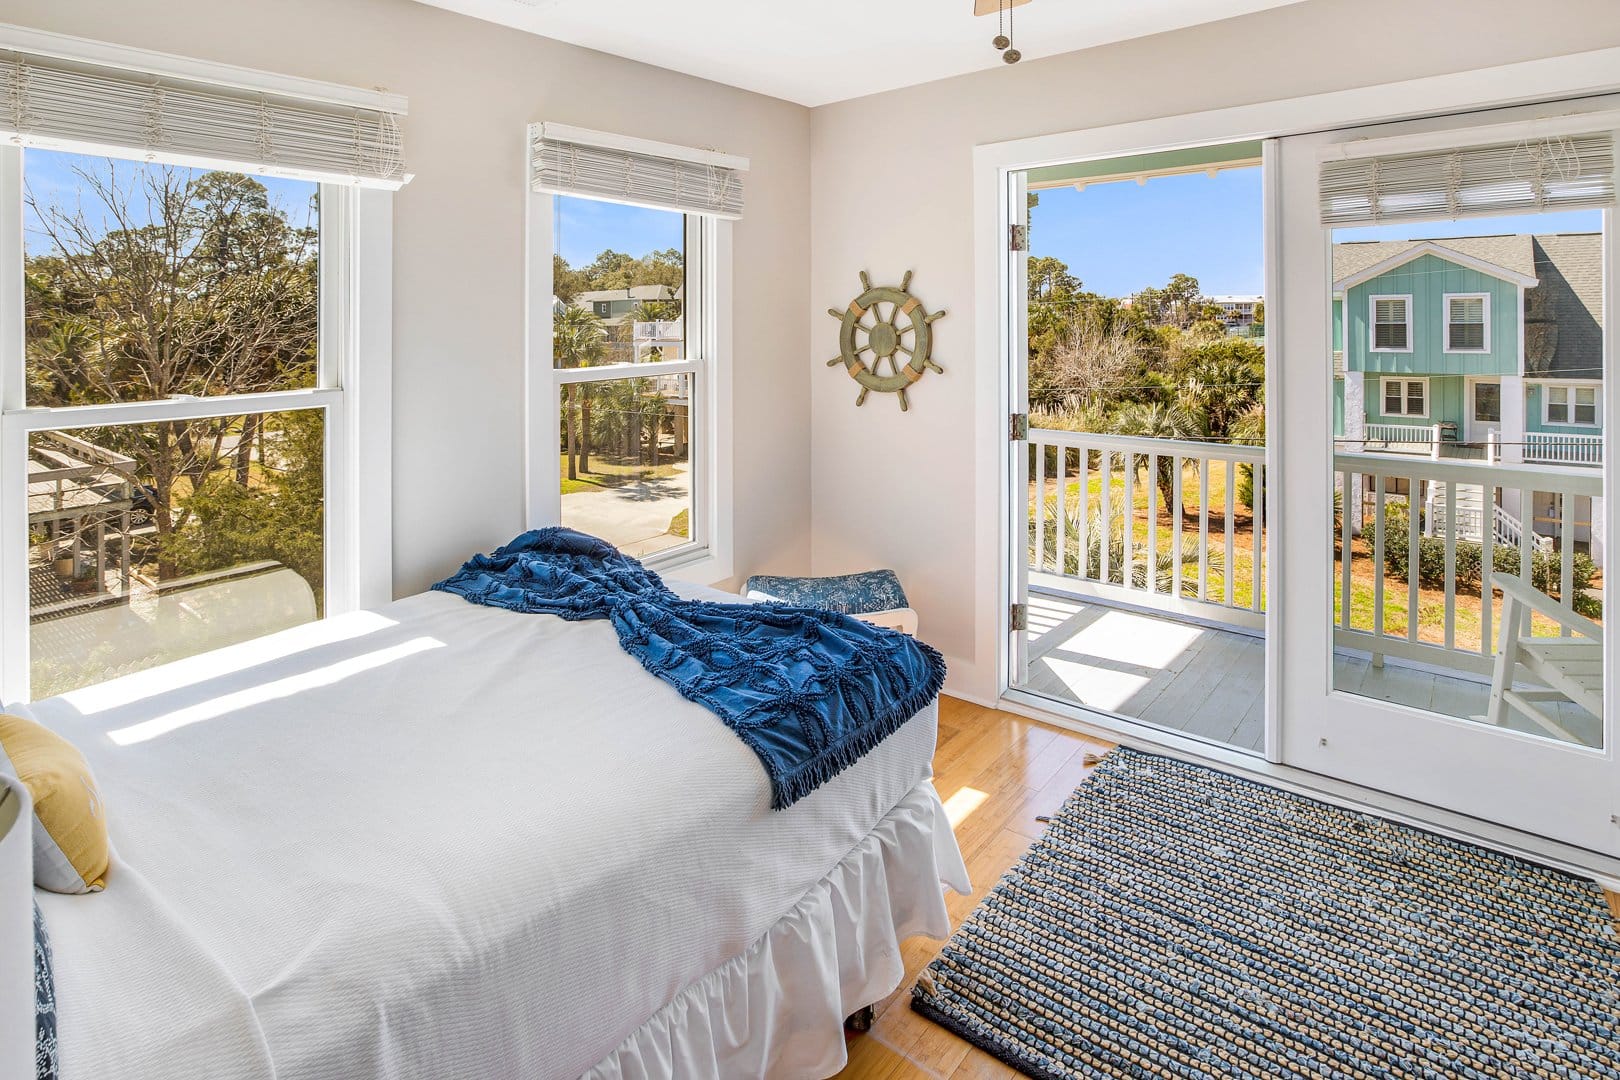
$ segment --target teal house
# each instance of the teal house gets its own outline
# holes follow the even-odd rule
[[[1602,465],[1602,236],[1598,232],[1341,243],[1333,247],[1334,424],[1341,446],[1360,451],[1471,458],[1556,468],[1589,469]],[[1590,532],[1591,506],[1577,509],[1584,541]],[[1531,517],[1539,523],[1557,508],[1536,506]]]

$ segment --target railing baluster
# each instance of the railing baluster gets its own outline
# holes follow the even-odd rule
[[[1445,614],[1444,641],[1446,649],[1452,649],[1455,643],[1456,559],[1456,530],[1448,524],[1444,531]],[[1448,508],[1456,504],[1456,481],[1446,480],[1445,485],[1445,503]]]
[[[1521,524],[1519,541],[1520,561],[1519,577],[1527,586],[1533,588],[1534,536],[1534,516],[1533,490],[1520,488],[1520,500]],[[1532,613],[1526,608],[1521,625],[1515,632],[1527,637],[1533,635]]]
[[[1090,448],[1083,442],[1078,449],[1077,471],[1078,476],[1077,515],[1077,529],[1076,546],[1078,565],[1078,576],[1084,579],[1090,575],[1089,549],[1090,517],[1090,505],[1089,493],[1090,481]]]
[[[1228,606],[1235,606],[1234,587],[1235,574],[1234,549],[1234,526],[1236,475],[1235,462],[1229,457],[1226,462],[1224,520],[1224,556],[1222,602]]]
[[[1251,515],[1253,560],[1252,564],[1250,609],[1255,612],[1262,611],[1263,584],[1265,579],[1264,568],[1264,548],[1263,544],[1265,473],[1263,464],[1254,464],[1251,470],[1251,488],[1252,510]]]
[[[1373,555],[1374,591],[1373,631],[1375,638],[1382,638],[1384,631],[1383,609],[1386,569],[1384,545],[1385,541],[1385,524],[1386,510],[1385,499],[1386,477],[1381,472],[1376,475],[1374,491],[1375,502]]]
[[[1179,599],[1183,593],[1182,553],[1183,549],[1183,472],[1185,459],[1178,455],[1172,455],[1172,496],[1170,541],[1172,546],[1170,552],[1172,567],[1172,595]]]
[[[1560,600],[1569,610],[1574,611],[1573,575],[1574,537],[1575,531],[1574,496],[1564,494],[1560,497],[1561,505],[1560,540]],[[1570,637],[1572,632],[1570,626],[1560,623],[1560,637]]]
[[[1067,574],[1066,559],[1067,509],[1066,507],[1067,463],[1069,448],[1059,445],[1057,449],[1057,486],[1055,510],[1056,517],[1055,572],[1061,576]]]
[[[1353,514],[1351,504],[1354,490],[1353,481],[1356,474],[1346,469],[1342,474],[1340,501],[1340,544],[1341,598],[1340,625],[1347,630],[1352,628],[1352,610]]]
[[[1112,451],[1104,447],[1101,453],[1099,462],[1100,480],[1100,563],[1099,580],[1105,583],[1111,582],[1112,495]]]
[[[1408,640],[1414,642],[1418,641],[1420,599],[1419,590],[1421,574],[1420,517],[1417,493],[1423,488],[1419,476],[1412,475],[1407,478],[1408,490],[1408,530],[1407,545],[1408,573],[1407,634]]]
[[[1209,474],[1207,459],[1199,458],[1197,464],[1199,479],[1199,569],[1197,587],[1197,598],[1202,601],[1208,601],[1208,541],[1209,527],[1208,500]]]
[[[1494,570],[1495,530],[1497,489],[1495,484],[1482,484],[1482,505],[1490,516],[1490,525],[1482,529],[1481,544],[1481,630],[1480,652],[1484,656],[1493,656],[1495,644],[1492,628],[1494,620],[1494,590],[1492,586],[1492,577]]]
[[[1157,595],[1157,531],[1159,454],[1153,453],[1148,456],[1147,495],[1147,537],[1146,560],[1146,585],[1149,592]]]
[[[1134,488],[1136,455],[1128,450],[1121,455],[1124,475],[1122,517],[1122,536],[1123,552],[1122,585],[1129,590],[1134,584]]]
[[[1045,514],[1045,468],[1046,444],[1036,441],[1031,441],[1035,456],[1034,483],[1036,555],[1034,569],[1044,572],[1046,559]]]

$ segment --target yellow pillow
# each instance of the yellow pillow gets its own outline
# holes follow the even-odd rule
[[[0,770],[19,778],[31,793],[36,821],[33,836],[35,885],[59,893],[98,892],[103,888],[109,863],[109,842],[103,807],[93,775],[81,753],[69,742],[38,723],[18,716],[0,714]]]

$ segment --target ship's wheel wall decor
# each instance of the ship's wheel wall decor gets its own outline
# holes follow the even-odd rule
[[[861,388],[855,404],[863,405],[870,391],[897,394],[902,411],[909,410],[908,388],[929,371],[943,373],[943,369],[931,359],[932,341],[931,324],[946,314],[944,310],[931,313],[908,291],[913,272],[907,271],[899,287],[872,285],[869,275],[863,270],[860,275],[864,291],[844,309],[828,308],[829,314],[840,320],[840,356],[828,361],[828,367],[842,365]]]

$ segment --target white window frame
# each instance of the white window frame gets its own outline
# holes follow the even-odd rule
[[[1413,294],[1368,294],[1368,344],[1369,352],[1378,353],[1413,353],[1414,336]],[[1377,316],[1377,305],[1379,301],[1399,300],[1403,302],[1405,315],[1405,346],[1400,348],[1380,347],[1376,344]]]
[[[0,599],[0,702],[30,699],[30,640],[27,515],[14,509],[26,506],[28,439],[33,432],[317,408],[325,411],[324,611],[327,617],[392,600],[391,472],[392,190],[331,183],[320,184],[318,371],[313,389],[54,408],[28,407],[25,396],[24,233],[22,217],[24,148],[0,143]],[[132,149],[128,156],[138,161],[144,154]]]
[[[1491,294],[1487,292],[1460,292],[1443,294],[1443,305],[1442,309],[1444,342],[1443,351],[1448,353],[1471,354],[1488,354],[1492,351],[1491,316]],[[1451,306],[1453,301],[1460,299],[1478,299],[1482,301],[1483,323],[1482,348],[1467,348],[1453,347],[1451,339],[1453,320],[1451,316]]]
[[[692,400],[689,430],[691,493],[689,542],[646,557],[642,563],[665,575],[706,585],[733,577],[731,308],[732,300],[732,221],[704,215],[686,213],[685,357],[677,360],[571,369],[555,368],[552,347],[554,223],[556,195],[529,190],[526,200],[525,518],[528,529],[561,525],[561,495],[557,455],[561,398],[564,385],[676,374],[690,375]]]
[[[1602,399],[1601,384],[1593,382],[1553,382],[1541,384],[1542,421],[1544,425],[1596,429],[1602,427]],[[1589,422],[1576,420],[1577,394],[1579,390],[1588,390],[1593,396],[1594,419]],[[1554,389],[1563,391],[1567,394],[1565,404],[1567,419],[1554,421],[1551,416],[1551,397]]]
[[[1421,377],[1401,376],[1383,376],[1380,380],[1380,414],[1386,416],[1399,416],[1404,418],[1427,419],[1430,412],[1429,379]],[[1403,411],[1392,413],[1387,410],[1388,400],[1387,387],[1393,383],[1400,383],[1401,390],[1400,395]],[[1421,386],[1424,410],[1420,413],[1409,412],[1409,390],[1412,383]]]

